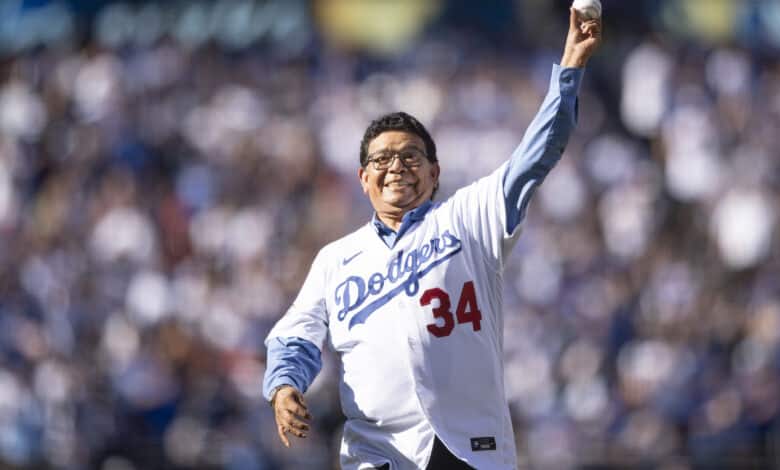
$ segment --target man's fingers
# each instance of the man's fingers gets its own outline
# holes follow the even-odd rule
[[[596,30],[600,28],[600,22],[597,20],[588,20],[590,21],[583,22],[580,26],[581,31],[586,34],[590,31],[592,30]]]
[[[577,29],[578,25],[578,17],[576,9],[575,10],[572,6],[570,9],[570,30]]]
[[[298,429],[297,426],[300,426],[300,423],[289,423],[289,425],[284,427],[286,433],[290,433],[298,437],[305,438],[309,428],[303,429]]]
[[[299,429],[305,431],[309,431],[309,424],[306,422],[293,416],[288,419],[286,424],[291,428]]]
[[[294,414],[302,418],[308,419],[312,418],[305,403],[301,400],[295,399],[297,397],[291,396],[291,401],[287,401],[280,404],[280,411]]]
[[[289,408],[282,410],[282,414],[284,415],[285,419],[296,418],[307,421],[311,419],[311,416],[306,409],[297,407],[293,408]]]
[[[291,390],[289,394],[280,396],[275,405],[275,412],[277,424],[277,431],[281,441],[286,447],[290,447],[290,442],[288,438],[287,433],[291,434],[300,438],[306,438],[310,427],[308,420],[312,419],[304,400],[303,395],[295,390]]]
[[[295,415],[301,418],[308,420],[312,419],[312,417],[308,410],[305,406],[295,406],[297,407],[290,408],[289,412],[290,411]]]
[[[290,443],[285,433],[286,432],[284,426],[278,424],[277,428],[278,434],[280,438],[280,439],[285,446],[289,448],[290,447]]]
[[[306,416],[310,416],[306,410],[302,408],[296,408],[302,415],[297,414],[291,409],[287,409],[281,410],[277,416],[278,430],[281,440],[288,448],[290,445],[288,438],[286,436],[286,432],[301,438],[307,437],[307,433],[310,429],[310,425],[306,420]]]
[[[294,396],[298,404],[298,409],[294,410],[296,414],[311,420],[311,416],[308,411],[308,407],[302,393],[296,393]]]
[[[292,399],[296,406],[289,407],[295,414],[303,418],[308,419],[312,418],[311,414],[308,412],[308,408],[305,400],[303,396],[300,392],[295,391],[291,396]]]
[[[587,42],[600,41],[601,35],[602,34],[600,28],[597,26],[593,26],[583,31],[584,38],[584,43]]]

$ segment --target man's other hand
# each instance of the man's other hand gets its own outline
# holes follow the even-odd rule
[[[289,433],[300,438],[305,438],[309,429],[309,423],[312,418],[311,414],[309,413],[302,394],[292,386],[283,386],[275,392],[272,401],[272,405],[276,421],[278,434],[282,442],[286,447],[290,447],[290,442],[286,434]]]

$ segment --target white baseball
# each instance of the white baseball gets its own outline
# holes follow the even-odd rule
[[[572,7],[576,9],[581,14],[584,19],[588,20],[597,19],[601,17],[602,11],[602,6],[600,0],[573,0]]]

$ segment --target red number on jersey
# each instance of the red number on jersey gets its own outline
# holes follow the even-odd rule
[[[433,299],[439,299],[439,306],[433,309],[433,315],[435,319],[443,318],[445,322],[441,325],[436,322],[426,325],[428,331],[437,337],[444,337],[450,335],[455,325],[455,318],[450,310],[451,306],[450,297],[446,292],[439,288],[433,288],[425,291],[420,299],[421,306],[429,306]],[[468,281],[464,285],[458,303],[456,314],[457,324],[472,323],[473,331],[480,331],[482,316],[477,304],[475,289],[472,281]]]
[[[456,312],[456,316],[458,324],[468,323],[472,323],[474,331],[481,331],[481,322],[482,316],[477,304],[473,281],[469,281],[464,284],[458,304]]]
[[[424,292],[420,299],[421,306],[428,306],[434,298],[439,300],[439,306],[433,309],[433,314],[435,318],[444,318],[444,324],[440,325],[436,322],[427,325],[427,330],[437,337],[442,337],[450,335],[454,326],[454,319],[450,309],[451,305],[449,296],[446,292],[439,288],[433,288]]]

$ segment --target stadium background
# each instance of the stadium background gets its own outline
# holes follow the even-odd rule
[[[459,1],[256,0],[144,2],[5,0],[0,5],[0,467],[122,470],[223,468],[233,470],[329,468],[336,463],[340,423],[333,356],[326,354],[324,371],[307,395],[316,421],[311,437],[286,451],[277,440],[271,411],[261,398],[265,334],[292,300],[318,247],[364,223],[372,212],[356,181],[359,138],[370,119],[387,110],[407,109],[429,125],[438,144],[443,169],[441,198],[501,163],[515,146],[544,94],[551,64],[562,53],[568,1],[533,0]],[[505,275],[506,383],[523,468],[659,468],[780,468],[780,276],[777,222],[780,133],[780,1],[604,0],[605,42],[588,67],[581,93],[580,123],[562,161],[535,196],[525,230]]]

